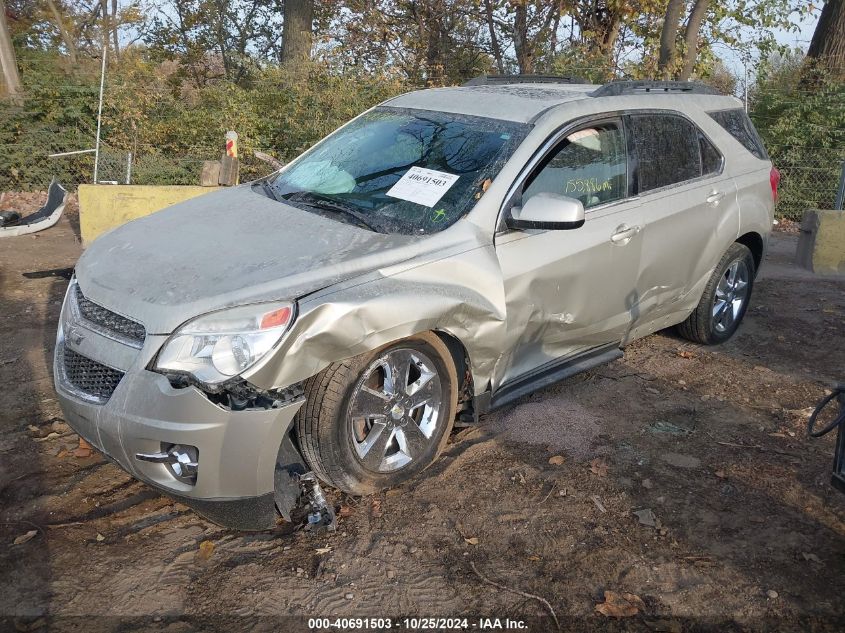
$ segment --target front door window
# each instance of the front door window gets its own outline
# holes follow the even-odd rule
[[[627,162],[624,138],[621,128],[614,122],[579,129],[569,134],[547,158],[528,180],[522,198],[523,205],[532,196],[542,192],[555,193],[580,200],[586,209],[609,202],[625,198],[627,193]]]

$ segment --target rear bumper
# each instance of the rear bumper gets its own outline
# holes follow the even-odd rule
[[[274,525],[274,474],[280,445],[304,400],[296,400],[276,409],[235,411],[225,409],[211,402],[197,388],[174,389],[164,376],[145,370],[127,372],[107,402],[101,405],[78,398],[63,380],[58,360],[54,365],[54,377],[59,401],[67,422],[76,432],[130,474],[193,508],[214,522],[236,529],[265,529]],[[199,454],[196,484],[191,485],[177,479],[165,464],[140,461],[134,456],[138,453],[156,453],[169,443],[196,446]]]

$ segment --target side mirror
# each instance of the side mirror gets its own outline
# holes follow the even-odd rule
[[[585,223],[585,213],[583,205],[579,200],[558,194],[546,192],[541,192],[530,197],[523,207],[514,207],[506,223],[509,228],[522,229],[564,230],[580,228]]]

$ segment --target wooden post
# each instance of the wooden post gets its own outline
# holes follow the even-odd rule
[[[237,132],[232,131],[226,132],[226,150],[222,158],[220,167],[219,184],[223,186],[233,186],[238,184],[239,180],[238,138]]]

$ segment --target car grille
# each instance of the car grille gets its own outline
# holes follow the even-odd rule
[[[110,333],[137,343],[143,343],[146,333],[143,325],[113,312],[91,301],[84,296],[77,284],[75,290],[76,294],[75,299],[81,315],[84,319]]]
[[[113,369],[77,353],[63,346],[62,353],[65,379],[78,390],[102,402],[108,401],[124,374],[123,372]]]

